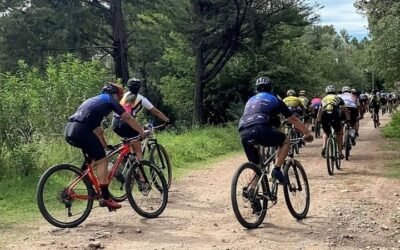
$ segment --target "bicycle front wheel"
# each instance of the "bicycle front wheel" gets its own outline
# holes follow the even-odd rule
[[[335,157],[335,147],[334,143],[333,138],[329,137],[327,141],[326,148],[326,160],[328,172],[329,175],[333,175],[334,171]]]
[[[306,217],[309,209],[310,203],[310,193],[308,181],[305,170],[298,160],[294,160],[294,164],[292,163],[285,166],[284,171],[284,175],[286,175],[288,179],[288,184],[283,186],[285,199],[288,209],[294,218],[298,219],[302,219]]]
[[[152,148],[151,147],[149,160],[155,164],[162,172],[167,182],[168,189],[170,188],[172,180],[172,168],[170,160],[166,150],[162,145],[157,143]]]
[[[267,212],[268,201],[265,195],[267,192],[267,182],[265,178],[261,181],[259,186],[255,185],[261,176],[261,169],[252,163],[248,162],[240,166],[233,177],[231,185],[231,199],[233,211],[237,219],[241,225],[249,229],[257,228],[263,221]],[[256,187],[251,188],[252,184]]]
[[[40,178],[37,188],[37,202],[39,210],[45,219],[51,224],[57,227],[64,228],[70,228],[75,227],[82,223],[89,215],[91,211],[95,197],[95,193],[90,182],[86,177],[82,178],[83,173],[80,169],[74,166],[66,164],[61,164],[49,168]]]
[[[161,171],[150,161],[143,160],[131,167],[128,173],[126,181],[126,190],[128,199],[133,209],[140,215],[147,218],[156,218],[163,212],[166,207],[168,200],[168,189],[166,181]]]

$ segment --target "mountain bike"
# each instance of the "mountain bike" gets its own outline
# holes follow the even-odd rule
[[[266,215],[268,209],[277,204],[278,198],[278,184],[277,180],[269,181],[269,176],[272,170],[272,162],[276,157],[276,150],[270,157],[262,160],[261,167],[250,162],[245,163],[239,167],[233,177],[231,185],[231,197],[232,207],[235,215],[240,224],[245,227],[250,229],[257,228],[263,221]],[[298,219],[302,219],[306,217],[310,206],[310,192],[306,173],[300,162],[294,159],[294,146],[299,143],[302,139],[290,140],[291,148],[289,151],[288,156],[284,163],[283,169],[283,173],[288,179],[288,184],[283,185],[283,190],[286,203],[289,211],[294,218]],[[260,211],[256,212],[252,208],[256,202],[260,205]]]
[[[60,164],[49,168],[40,178],[37,189],[37,203],[42,216],[52,225],[62,228],[70,228],[75,227],[82,223],[89,215],[93,207],[94,200],[102,201],[102,199],[99,182],[96,177],[90,160],[84,153],[85,159],[81,168],[68,164]],[[119,200],[112,187],[112,181],[124,159],[127,173],[125,187],[127,192],[123,191],[123,196],[126,195],[133,209],[143,217],[152,218],[159,216],[164,210],[167,204],[168,196],[168,191],[166,182],[162,173],[152,162],[146,161],[138,161],[136,157],[130,150],[129,142],[139,139],[139,136],[131,138],[123,139],[121,143],[116,145],[116,149],[109,153],[108,157],[118,154],[117,159],[108,175],[111,198],[117,201]]]
[[[166,125],[165,123],[154,127],[150,122],[149,124],[145,125],[145,129],[150,132],[149,136],[145,138],[142,142],[142,152],[144,157],[155,164],[162,172],[167,182],[168,189],[170,188],[172,180],[172,167],[170,159],[168,154],[164,146],[158,142],[155,133],[156,130],[165,127]],[[149,153],[146,153],[146,148]]]
[[[374,126],[374,128],[378,128],[380,124],[379,121],[379,110],[377,111],[374,110],[372,113],[373,120]]]
[[[340,153],[338,149],[337,135],[332,126],[330,126],[331,132],[328,138],[327,139],[325,153],[326,151],[326,158],[328,173],[329,175],[333,175],[335,166],[336,164],[336,167],[339,171],[341,168],[341,164]]]
[[[148,137],[142,140],[141,145],[143,158],[155,164],[155,166],[159,168],[163,174],[166,180],[168,189],[170,188],[172,179],[172,168],[169,156],[168,156],[167,152],[163,146],[157,142],[155,135],[155,130],[167,126],[164,124],[154,127],[150,124],[146,124],[144,127],[149,133]],[[114,177],[114,183],[113,187],[116,186],[118,187],[114,189],[115,193],[119,193],[113,199],[119,202],[124,201],[127,197],[123,191],[124,191],[125,182],[127,173],[125,159],[119,166],[117,173]],[[149,153],[145,153],[148,149]]]

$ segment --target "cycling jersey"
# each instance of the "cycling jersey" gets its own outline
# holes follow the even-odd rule
[[[90,98],[81,104],[76,112],[70,117],[68,121],[73,122],[78,122],[87,126],[90,130],[94,130],[97,127],[99,127],[103,118],[113,111],[119,115],[125,112],[124,108],[113,98],[111,94],[104,93],[91,98]]]
[[[304,107],[302,101],[297,97],[293,96],[289,96],[285,98],[284,97],[283,101],[289,109],[292,112],[296,112],[301,111],[303,107]]]
[[[299,96],[298,98],[300,99],[302,103],[304,108],[308,109],[308,108],[310,101],[307,97],[303,96]]]
[[[311,105],[312,109],[319,109],[319,108],[321,104],[321,99],[319,98],[313,98],[311,101]]]
[[[338,95],[338,96],[343,99],[344,102],[346,107],[351,108],[357,108],[357,106],[358,106],[356,97],[353,94],[349,93],[345,93]]]
[[[126,111],[134,117],[136,117],[138,113],[143,107],[147,109],[147,110],[151,110],[154,106],[147,98],[139,94],[137,94],[136,98],[133,104],[127,103],[126,104],[126,99],[129,94],[132,94],[129,91],[125,93],[120,102]]]
[[[329,94],[326,96],[321,100],[322,110],[329,113],[335,112],[339,110],[340,106],[345,105],[343,99],[338,96],[334,94]]]
[[[273,117],[276,117],[281,112],[286,118],[292,115],[285,104],[275,96],[269,93],[262,92],[250,98],[246,104],[243,115],[240,119],[239,124],[239,131],[245,128],[250,127],[257,124],[264,124],[271,125],[271,121]]]

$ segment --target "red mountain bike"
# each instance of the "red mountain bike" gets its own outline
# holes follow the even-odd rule
[[[85,155],[85,160],[81,169],[69,164],[62,164],[56,165],[48,169],[40,178],[37,189],[37,203],[40,211],[44,218],[52,225],[63,228],[68,228],[75,227],[82,223],[89,215],[93,207],[94,200],[101,200],[100,186],[90,162]],[[124,182],[125,191],[122,192],[128,199],[133,209],[140,215],[147,218],[154,218],[159,216],[163,212],[166,207],[168,198],[168,189],[166,181],[162,173],[152,162],[144,160],[139,161],[134,153],[131,152],[129,142],[139,140],[139,136],[134,138],[123,139],[121,143],[115,146],[115,150],[108,153],[109,158],[115,155],[118,155],[117,159],[108,175],[108,180],[110,189],[111,197],[118,202],[119,200],[112,185],[113,176],[118,176],[117,170],[121,169],[119,164],[125,164],[123,169],[126,173]]]

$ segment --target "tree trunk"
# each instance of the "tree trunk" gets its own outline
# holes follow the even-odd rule
[[[110,3],[112,29],[113,31],[113,51],[112,55],[114,60],[115,66],[115,73],[117,79],[122,79],[122,83],[125,84],[129,78],[128,62],[127,58],[127,52],[128,48],[127,46],[125,29],[123,20],[122,5],[122,0],[111,0]]]
[[[197,47],[196,58],[196,67],[195,76],[194,97],[194,106],[193,123],[194,125],[198,125],[203,124],[204,114],[204,108],[203,104],[204,96],[204,90],[205,84],[202,79],[204,66],[202,51],[202,46]]]

